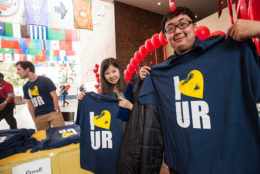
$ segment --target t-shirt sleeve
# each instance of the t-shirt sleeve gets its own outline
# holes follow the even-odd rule
[[[158,104],[156,99],[155,92],[151,77],[150,75],[147,75],[143,83],[141,91],[139,97],[139,99],[138,99],[141,104],[152,104],[156,106],[157,108],[158,106]]]
[[[131,112],[130,110],[125,108],[119,107],[118,114],[117,113],[117,118],[118,118],[124,121],[128,121],[130,116]],[[127,86],[126,90],[124,94],[124,97],[132,103],[133,102],[132,99],[132,85],[129,83]]]
[[[5,90],[7,94],[12,93],[14,93],[13,86],[9,83],[7,83],[6,86]]]
[[[46,76],[46,80],[44,81],[46,81],[46,85],[49,91],[50,92],[56,90],[56,87],[52,81],[52,80],[47,77]]]
[[[28,92],[28,90],[27,85],[24,85],[23,87],[24,99],[30,99]]]

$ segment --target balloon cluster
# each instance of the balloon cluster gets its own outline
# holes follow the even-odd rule
[[[215,35],[225,35],[225,32],[221,31],[216,31],[211,33],[209,29],[205,26],[198,26],[196,29],[196,33],[195,31],[196,37],[197,35],[199,39],[202,40]]]
[[[97,64],[95,64],[95,68],[93,70],[94,73],[96,78],[97,84],[96,83],[95,87],[99,93],[100,91],[100,74],[98,72],[99,69],[99,65]]]
[[[138,64],[149,54],[147,53],[152,53],[153,51],[157,49],[162,45],[167,45],[168,43],[165,38],[163,33],[161,32],[162,33],[157,34],[159,33],[154,34],[151,38],[147,39],[144,44],[139,47],[139,50],[134,53],[134,57],[130,59],[130,63],[128,64],[126,69],[124,72],[124,78],[127,83],[130,81],[133,74],[138,66]],[[156,59],[157,61],[157,58]]]

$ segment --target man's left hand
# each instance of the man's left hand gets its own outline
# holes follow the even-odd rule
[[[3,103],[1,103],[0,106],[0,111],[4,109],[5,108],[7,104]]]

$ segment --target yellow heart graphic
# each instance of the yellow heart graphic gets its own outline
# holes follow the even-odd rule
[[[203,77],[201,72],[197,70],[193,70],[188,74],[187,79],[183,80],[179,83],[178,87],[181,93],[185,95],[197,98],[199,98],[203,99],[203,95],[204,83]]]
[[[96,116],[93,118],[93,122],[95,126],[100,127],[106,129],[108,129],[109,131],[110,127],[111,119],[111,115],[109,111],[107,110],[103,110],[105,111],[102,111],[100,115]]]
[[[30,89],[30,94],[33,96],[39,96],[38,87],[36,86],[35,85],[31,91]]]
[[[64,132],[66,133],[62,133],[62,137],[65,138],[75,134],[76,133],[70,132]]]

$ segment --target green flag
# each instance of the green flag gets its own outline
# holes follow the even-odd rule
[[[5,35],[9,37],[13,37],[13,27],[11,23],[5,23]]]
[[[0,48],[0,53],[7,54],[14,54],[14,49],[10,49]]]

